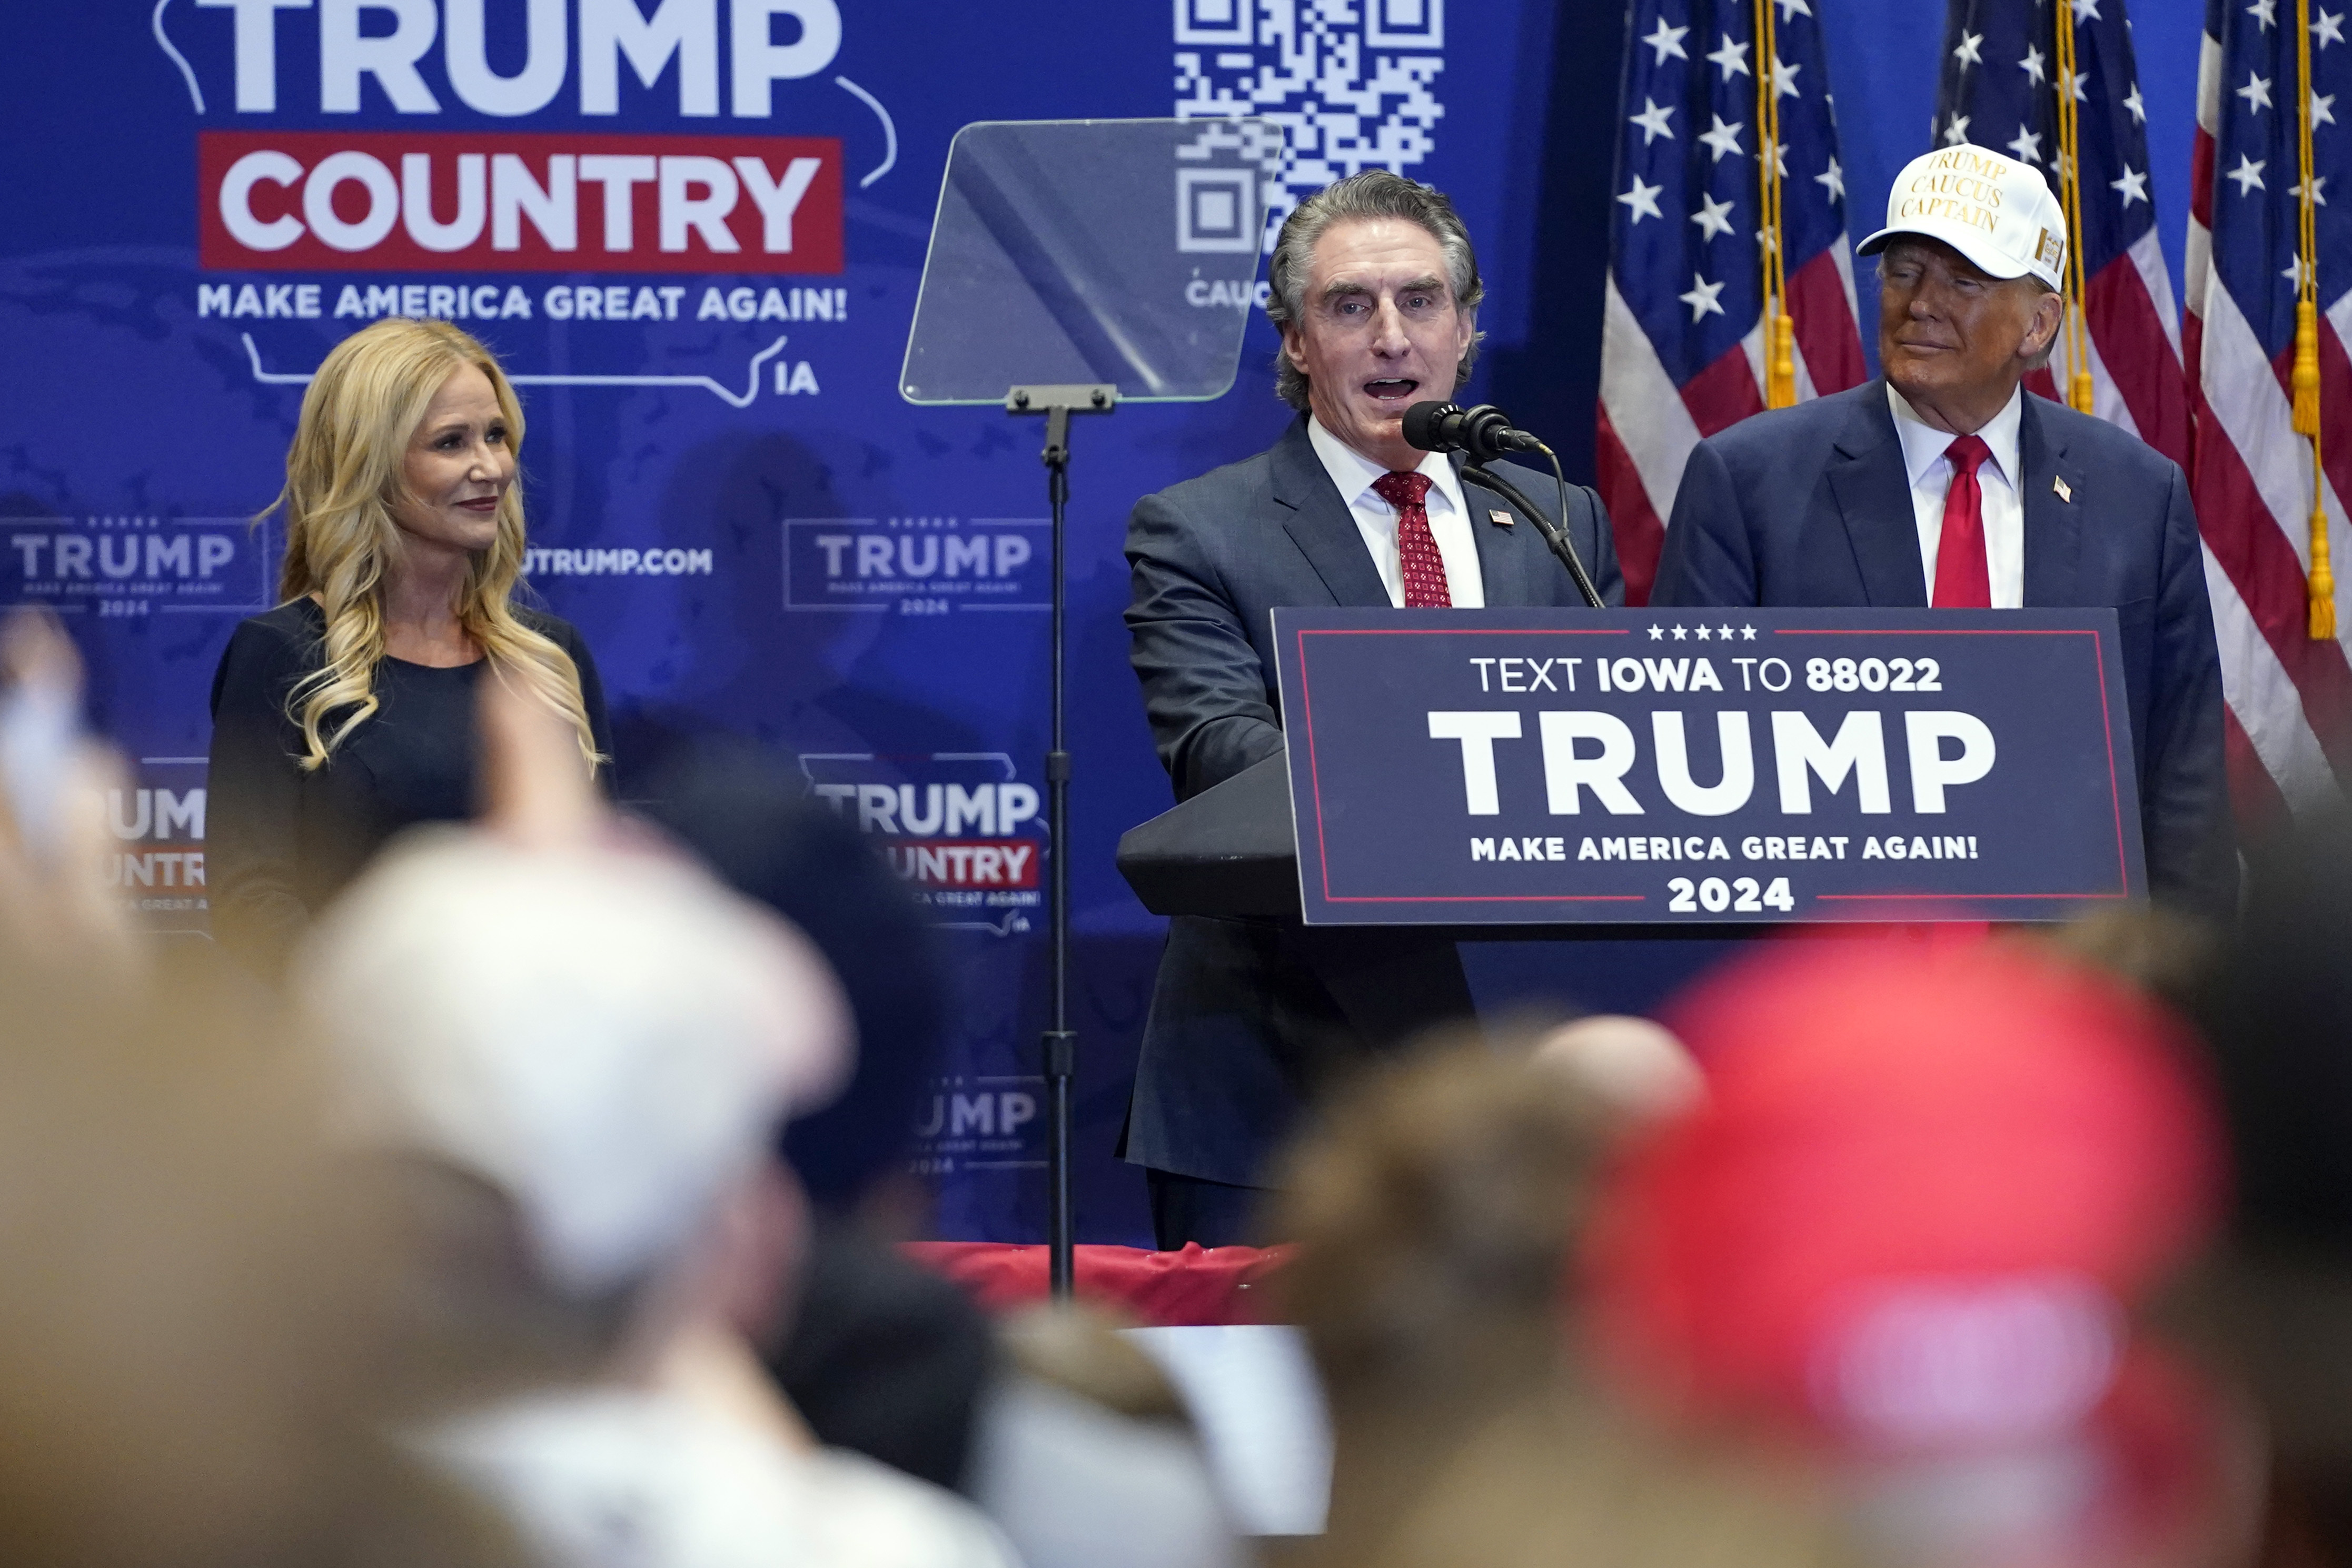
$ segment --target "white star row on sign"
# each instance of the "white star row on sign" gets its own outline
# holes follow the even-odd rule
[[[1738,638],[1753,642],[1757,637],[1757,629],[1750,624],[1736,628],[1727,623],[1712,628],[1703,624],[1691,628],[1678,623],[1669,627],[1654,623],[1647,628],[1651,641],[1663,640],[1670,631],[1673,640],[1685,640],[1694,629],[1699,641],[1718,640],[1729,642]]]
[[[1629,123],[1641,128],[1644,132],[1644,147],[1650,145],[1660,136],[1675,139],[1668,121],[1676,106],[1660,107],[1645,94],[1643,112],[1629,117]]]

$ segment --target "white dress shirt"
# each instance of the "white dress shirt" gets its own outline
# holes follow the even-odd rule
[[[1393,605],[1404,605],[1404,591],[1398,542],[1399,512],[1371,487],[1390,471],[1345,445],[1310,416],[1307,431],[1312,446],[1352,516]],[[1423,505],[1444,567],[1452,606],[1462,609],[1484,606],[1483,578],[1469,516],[1458,477],[1448,456],[1434,452],[1424,454],[1417,470],[1432,479]]]
[[[2018,451],[2023,393],[2021,385],[2002,410],[1976,434],[1987,444],[1991,457],[1978,468],[1981,516],[1988,562],[1990,604],[1993,608],[2021,608],[2023,601],[2023,512]],[[1905,458],[1929,602],[1933,602],[1937,556],[1947,496],[1955,470],[1945,451],[1958,437],[1925,424],[1890,384],[1885,390]]]

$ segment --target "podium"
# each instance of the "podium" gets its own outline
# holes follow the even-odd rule
[[[1116,866],[1149,911],[1164,916],[1197,915],[1271,919],[1298,918],[1299,900],[1294,821],[1286,756],[1280,752],[1127,832],[1119,840]]]
[[[1153,913],[1429,928],[1466,940],[1725,931],[1754,924],[2053,921],[2145,895],[2132,737],[2112,610],[1971,612],[1923,610],[1626,611],[1278,609],[1273,612],[1286,749],[1129,831],[1118,845],[1118,869]]]

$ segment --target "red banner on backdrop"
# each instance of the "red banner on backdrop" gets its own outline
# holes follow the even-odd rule
[[[213,270],[536,271],[838,274],[844,268],[841,148],[837,139],[475,132],[215,132],[198,136],[201,264]]]

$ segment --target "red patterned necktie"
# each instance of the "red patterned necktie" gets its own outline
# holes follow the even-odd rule
[[[1954,471],[1947,494],[1937,552],[1932,606],[1936,607],[1991,608],[1989,571],[1982,518],[1981,489],[1976,470],[1990,455],[1989,446],[1978,436],[1969,434],[1952,442],[1946,451]]]
[[[1452,604],[1444,565],[1430,525],[1424,503],[1431,479],[1422,473],[1391,471],[1374,482],[1372,489],[1396,509],[1399,516],[1398,546],[1405,607],[1451,607]]]

